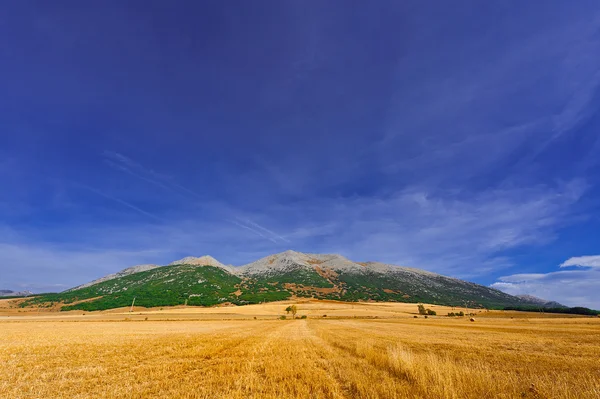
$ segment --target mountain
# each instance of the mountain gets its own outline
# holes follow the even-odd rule
[[[21,291],[17,292],[10,290],[0,290],[0,297],[20,297],[33,295],[34,294],[30,291]]]
[[[63,304],[62,309],[97,310],[128,306],[135,300],[136,305],[148,307],[178,305],[182,304],[208,306],[223,304],[239,305],[286,299],[292,297],[301,297],[349,301],[379,301],[420,302],[456,306],[501,308],[505,306],[531,305],[531,299],[522,299],[491,288],[415,268],[403,267],[377,262],[356,262],[336,254],[312,254],[293,251],[286,251],[281,253],[268,256],[241,267],[226,266],[210,256],[182,258],[166,266],[148,265],[134,266],[58,294],[46,294],[28,300],[23,305],[51,306],[56,303]]]
[[[543,299],[530,295],[516,295],[516,297],[521,299],[526,305],[537,306],[545,308],[566,308],[566,306],[559,303],[555,301],[550,301]]]

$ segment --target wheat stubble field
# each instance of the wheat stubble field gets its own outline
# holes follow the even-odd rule
[[[483,313],[473,323],[466,318],[431,317],[414,319],[409,312],[417,305],[395,304],[372,304],[358,305],[311,302],[298,304],[300,314],[307,314],[309,319],[277,320],[274,316],[282,313],[283,303],[226,309],[171,309],[125,313],[76,314],[55,316],[39,315],[0,317],[0,398],[414,398],[600,398],[600,318],[537,318],[535,314]],[[363,318],[368,312],[379,318]]]

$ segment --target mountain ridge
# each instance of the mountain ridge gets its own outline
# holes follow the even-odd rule
[[[21,291],[16,291],[3,289],[1,290],[0,291],[0,297],[21,297],[34,295],[33,292],[27,290]]]
[[[375,261],[357,262],[352,261],[342,255],[334,254],[303,253],[291,250],[269,255],[244,265],[238,266],[226,265],[209,255],[204,255],[199,257],[189,256],[171,262],[164,266],[154,264],[140,265],[133,266],[72,288],[66,291],[87,287],[111,279],[159,267],[180,265],[213,266],[222,268],[236,275],[243,275],[266,274],[270,272],[282,272],[293,265],[310,268],[315,265],[322,265],[326,267],[356,272],[368,269],[381,272],[401,269],[417,273],[442,276],[440,274],[416,268],[394,265]]]
[[[528,295],[524,294],[525,295],[514,295],[517,297],[528,302],[532,305],[537,305],[544,308],[566,308],[566,306],[562,304],[555,301],[551,301],[537,297],[532,295]]]
[[[398,266],[374,261],[356,262],[338,254],[325,254],[303,253],[289,250],[280,253],[269,255],[242,266],[227,266],[210,256],[186,257],[162,267],[154,264],[134,266],[81,285],[58,294],[50,294],[28,302],[41,304],[58,302],[65,305],[65,310],[72,309],[98,310],[129,305],[135,296],[137,305],[148,307],[186,304],[208,306],[229,303],[239,305],[300,297],[349,301],[377,301],[420,302],[444,305],[475,307],[495,307],[532,305],[529,299],[516,297],[492,288],[416,268]]]

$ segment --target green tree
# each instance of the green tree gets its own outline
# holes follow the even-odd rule
[[[290,312],[292,313],[292,316],[294,319],[297,313],[297,309],[296,305],[292,305],[290,308]]]
[[[288,306],[285,310],[288,315],[292,310],[292,306]]]
[[[427,312],[423,304],[418,304],[418,311],[420,315],[426,315],[427,313]]]

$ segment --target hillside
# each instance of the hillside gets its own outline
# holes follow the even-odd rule
[[[531,300],[518,298],[488,287],[414,268],[402,267],[376,262],[354,262],[340,255],[306,254],[293,251],[287,251],[279,254],[271,255],[240,267],[226,266],[209,256],[198,258],[188,257],[164,266],[148,265],[136,266],[60,293],[41,295],[24,302],[22,306],[38,306],[49,307],[60,303],[63,310],[98,310],[128,306],[135,300],[136,306],[152,307],[177,305],[210,306],[225,304],[241,305],[287,299],[293,296],[356,302],[362,301],[422,302],[442,305],[496,308],[531,305]]]
[[[23,306],[35,305],[44,306],[53,306],[57,301],[65,304],[62,310],[80,309],[85,310],[100,310],[127,306],[131,305],[134,298],[136,298],[136,305],[145,307],[166,306],[183,304],[187,301],[189,305],[211,306],[219,304],[232,296],[242,279],[218,268],[211,266],[199,267],[192,265],[178,265],[161,267],[109,279],[92,285],[55,294],[46,294],[27,301]]]

